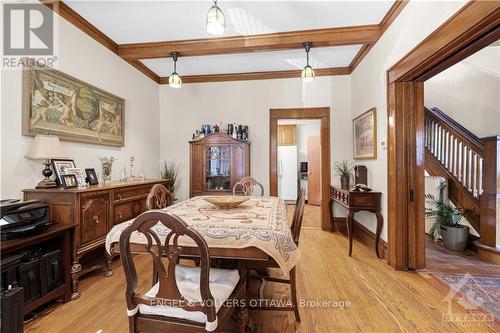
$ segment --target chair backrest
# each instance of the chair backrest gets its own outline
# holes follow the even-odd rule
[[[200,311],[206,314],[208,322],[214,322],[216,318],[216,311],[214,299],[209,288],[209,270],[210,260],[207,243],[199,233],[187,225],[184,221],[174,214],[159,210],[152,210],[139,215],[122,233],[120,237],[120,256],[127,284],[126,297],[129,313],[134,313],[137,309],[139,304],[154,305],[166,305],[181,308],[187,311]],[[200,286],[201,302],[184,299],[180,293],[176,279],[175,270],[184,249],[178,244],[179,237],[190,238],[197,245],[200,255]],[[148,242],[144,245],[145,252],[151,254],[154,271],[158,277],[158,291],[155,297],[151,298],[137,293],[137,273],[134,263],[134,258],[131,253],[130,238],[133,232],[142,233]],[[152,229],[157,223],[161,223],[171,231],[162,244],[159,237]],[[165,267],[164,260],[169,263]]]
[[[233,186],[233,195],[236,195],[238,188],[242,188],[237,192],[242,193],[246,196],[250,196],[253,195],[253,191],[255,186],[259,187],[261,192],[260,196],[264,196],[264,189],[262,184],[261,184],[256,180],[252,177],[243,177],[242,179]]]
[[[162,184],[155,184],[152,188],[147,198],[146,202],[146,206],[148,210],[157,209],[162,209],[167,207],[171,205],[173,201],[172,193]]]
[[[294,238],[295,243],[299,246],[299,241],[302,223],[305,202],[304,189],[300,188],[295,207],[294,214],[291,227],[292,234]]]

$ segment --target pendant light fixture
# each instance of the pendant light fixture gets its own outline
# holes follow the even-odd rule
[[[301,74],[302,80],[305,82],[310,82],[314,80],[315,78],[315,74],[313,69],[309,64],[309,52],[311,47],[311,43],[310,42],[306,42],[304,43],[303,43],[306,53],[307,61],[306,65],[303,70]]]
[[[172,73],[169,77],[169,86],[173,88],[180,88],[182,84],[182,80],[176,70],[176,64],[179,54],[176,52],[172,52],[171,55],[173,59],[174,65],[174,69]]]
[[[209,10],[207,14],[206,23],[206,31],[214,35],[221,35],[225,32],[226,24],[225,17],[221,9],[217,4],[217,0],[214,0],[214,4]]]

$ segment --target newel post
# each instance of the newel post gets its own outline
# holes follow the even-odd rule
[[[481,258],[491,262],[500,263],[500,136],[494,136],[482,139],[485,147],[483,170],[483,192],[480,197],[481,212],[480,213],[480,239],[476,244],[478,248],[478,253]]]

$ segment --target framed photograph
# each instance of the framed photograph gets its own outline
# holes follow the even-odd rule
[[[91,168],[87,168],[86,170],[85,168],[86,175],[86,179],[90,185],[96,185],[98,184],[98,180],[95,169]]]
[[[86,186],[86,182],[85,180],[86,176],[84,173],[83,169],[79,168],[68,168],[65,170],[65,174],[73,174],[76,176],[78,187],[84,187]]]
[[[66,174],[67,173],[67,169],[74,169],[75,165],[74,160],[70,159],[52,159],[51,161],[52,165],[52,168],[56,177],[56,181],[60,186],[63,185],[62,178],[61,176]]]
[[[353,119],[353,159],[377,159],[377,135],[376,112],[376,108],[371,108],[370,110]]]
[[[46,67],[25,67],[23,73],[23,115],[22,134],[30,137],[39,134],[55,135],[64,140],[122,147],[124,146],[124,116],[125,100],[121,98],[75,78],[57,70]]]
[[[63,187],[66,189],[72,188],[76,188],[78,185],[76,176],[73,174],[65,174],[61,176],[62,182]]]

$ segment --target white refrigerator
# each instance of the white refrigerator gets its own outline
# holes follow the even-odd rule
[[[291,200],[295,201],[297,199],[298,187],[298,169],[297,146],[296,145],[292,146],[278,146],[278,161],[277,165],[278,169],[278,195],[281,199],[286,200]]]

